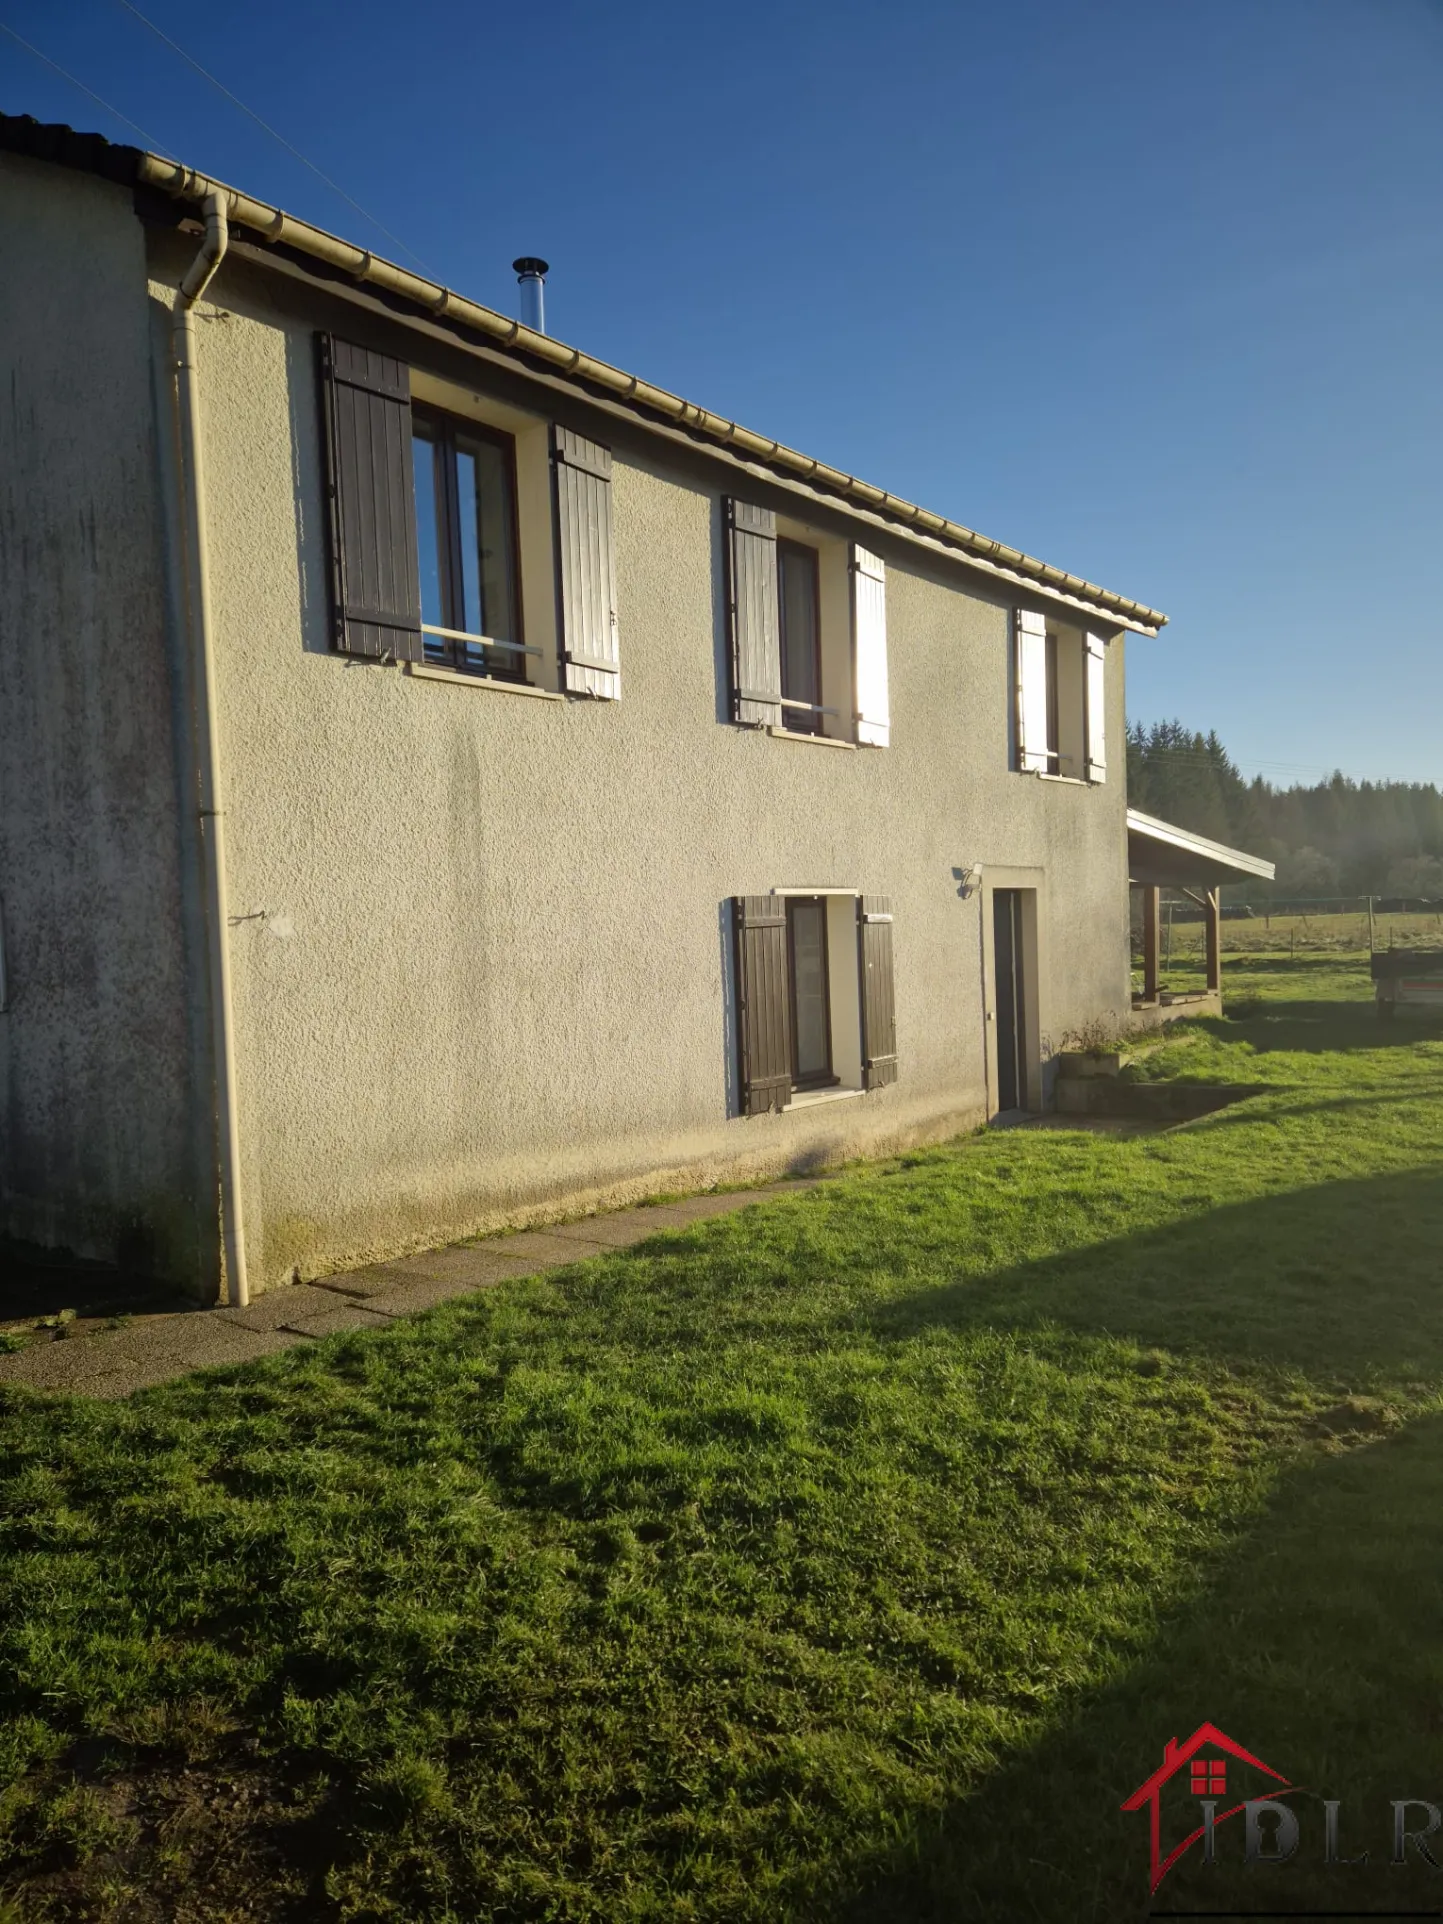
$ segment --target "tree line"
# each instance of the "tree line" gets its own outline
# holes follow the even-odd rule
[[[1277,881],[1229,891],[1263,899],[1369,895],[1434,900],[1443,898],[1443,793],[1432,783],[1356,782],[1339,773],[1314,785],[1279,788],[1261,777],[1245,780],[1214,731],[1205,735],[1173,722],[1129,726],[1126,746],[1129,805],[1213,839],[1268,858],[1277,864]]]

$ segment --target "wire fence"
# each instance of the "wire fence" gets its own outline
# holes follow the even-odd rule
[[[1222,962],[1254,956],[1367,955],[1373,950],[1443,948],[1443,902],[1419,902],[1397,906],[1356,897],[1341,904],[1335,901],[1258,905],[1245,914],[1223,909]],[[1173,977],[1186,977],[1185,987],[1200,986],[1206,971],[1206,934],[1203,916],[1193,903],[1172,901],[1163,896],[1159,937],[1161,974],[1164,986],[1182,986]],[[1143,964],[1141,919],[1135,915],[1132,926],[1133,966],[1140,971]]]
[[[1229,900],[1225,894],[1221,910],[1224,921],[1248,921],[1357,915],[1365,917],[1371,912],[1375,917],[1409,915],[1428,920],[1443,915],[1443,899],[1389,896],[1275,897],[1259,901]],[[1166,890],[1162,891],[1162,905],[1172,907],[1177,921],[1200,921],[1204,912],[1194,899]]]

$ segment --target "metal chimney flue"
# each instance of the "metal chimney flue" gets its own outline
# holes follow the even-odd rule
[[[519,257],[513,263],[520,289],[521,317],[522,324],[540,334],[546,334],[544,290],[549,265],[545,260],[535,257]]]

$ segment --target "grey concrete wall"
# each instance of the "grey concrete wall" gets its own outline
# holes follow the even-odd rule
[[[0,1016],[0,1234],[134,1264],[203,1290],[211,1241],[198,1222],[205,1148],[191,1102],[192,1049],[180,879],[180,789],[175,750],[178,688],[168,642],[154,375],[143,234],[125,191],[91,177],[17,158],[0,158],[0,861],[10,1008]]]
[[[987,1100],[981,895],[961,901],[953,871],[978,861],[1034,877],[1043,931],[1040,1024],[1050,1047],[1088,1020],[1122,1021],[1128,1008],[1121,642],[1109,663],[1110,781],[1098,787],[1046,782],[1008,770],[1009,594],[872,530],[857,531],[887,558],[893,747],[852,752],[782,741],[721,722],[720,466],[689,461],[570,409],[569,419],[612,445],[624,699],[618,704],[547,701],[420,678],[327,653],[324,527],[311,325],[334,314],[233,263],[214,286],[201,334],[226,803],[229,813],[242,1132],[254,1289],[548,1211],[886,1148],[981,1120]],[[767,1119],[737,1119],[725,905],[733,894],[811,883],[889,894],[894,900],[900,1082],[886,1091]]]

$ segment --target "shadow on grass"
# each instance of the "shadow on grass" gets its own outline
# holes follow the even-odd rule
[[[1369,1051],[1404,1048],[1418,1041],[1443,1037],[1443,1022],[1426,1013],[1385,1023],[1379,1018],[1373,994],[1367,954],[1323,954],[1305,957],[1237,955],[1228,958],[1223,1017],[1190,1017],[1191,1024],[1222,1042],[1245,1040],[1261,1052],[1294,1051],[1309,1053]],[[1286,981],[1295,992],[1285,998],[1267,994],[1267,986],[1274,978]],[[1339,977],[1354,977],[1358,993],[1355,1000],[1339,993]],[[1295,993],[1298,985],[1317,988],[1316,996]]]
[[[1296,1100],[1298,1094],[1307,1092],[1285,1084],[1261,1085],[1252,1095],[1191,1120],[1194,1124],[1205,1121],[1209,1131],[1240,1126],[1257,1126],[1260,1121],[1289,1122],[1308,1116],[1331,1115],[1341,1111],[1371,1112],[1378,1121],[1386,1121],[1385,1111],[1424,1101],[1436,1101],[1440,1088],[1436,1075],[1406,1079],[1392,1078],[1362,1093],[1309,1100]],[[1260,1099],[1284,1097],[1286,1101],[1270,1110],[1260,1107]],[[1189,1086],[1186,1077],[1174,1079],[1183,1087]],[[1205,1079],[1199,1079],[1202,1088],[1210,1086]]]
[[[1408,1022],[1381,1022],[1371,1003],[1349,1004],[1301,999],[1277,1000],[1246,1006],[1222,1017],[1194,1017],[1190,1024],[1220,1043],[1246,1042],[1261,1054],[1289,1051],[1311,1054],[1368,1052],[1409,1047],[1415,1043],[1437,1038],[1443,1031],[1439,1022],[1423,1018]]]
[[[1222,1043],[1245,1041],[1258,1053],[1296,1052],[1308,1054],[1370,1052],[1409,1047],[1418,1042],[1443,1037],[1443,1024],[1421,1018],[1414,1022],[1382,1022],[1366,1004],[1358,1015],[1340,1015],[1336,1004],[1279,1001],[1266,1004],[1263,1009],[1243,1017],[1198,1018],[1195,1025]]]
[[[1323,1184],[1210,1210],[1156,1230],[1102,1242],[1016,1267],[894,1298],[876,1313],[874,1328],[903,1339],[929,1326],[1022,1330],[1046,1326],[1211,1357],[1229,1365],[1308,1371],[1320,1382],[1358,1382],[1360,1369],[1394,1380],[1428,1378],[1443,1367],[1443,1166]]]
[[[1443,1907],[1443,1874],[1417,1862],[1390,1867],[1390,1799],[1443,1800],[1443,1642],[1436,1632],[1443,1589],[1443,1419],[1426,1416],[1392,1437],[1305,1461],[1285,1476],[1256,1526],[1183,1608],[1163,1623],[1147,1659],[1088,1699],[868,1876],[836,1918],[912,1920],[912,1924],[987,1918],[1100,1924],[1149,1914],[1147,1816],[1118,1807],[1161,1763],[1165,1744],[1210,1721],[1305,1791],[1295,1797],[1301,1840],[1293,1861],[1270,1869],[1242,1865],[1241,1818],[1218,1830],[1218,1864],[1202,1867],[1196,1848],[1170,1873],[1153,1902],[1194,1911],[1379,1913],[1402,1906]],[[1163,1799],[1164,1852],[1202,1821],[1184,1770]],[[1371,1853],[1368,1865],[1325,1867],[1322,1798],[1341,1800],[1341,1854]],[[1232,1765],[1227,1806],[1269,1790],[1259,1776]]]

